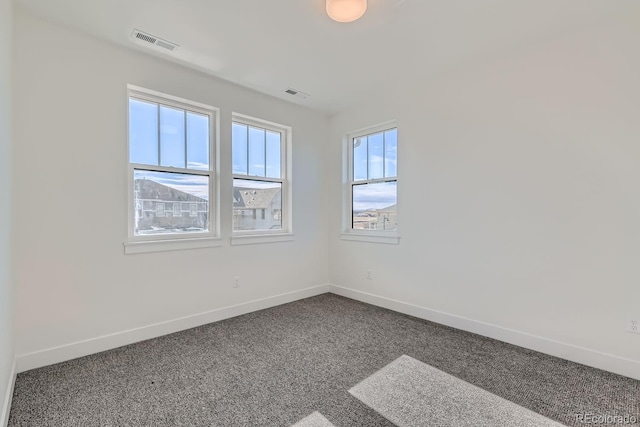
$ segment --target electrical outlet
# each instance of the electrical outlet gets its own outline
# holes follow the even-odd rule
[[[240,278],[239,276],[235,276],[233,279],[233,287],[235,288],[239,288],[240,286]]]
[[[635,333],[639,333],[640,335],[640,320],[636,319],[633,319],[629,318],[627,324],[627,331],[630,332]]]
[[[373,278],[373,274],[371,270],[367,270],[367,274],[366,278],[369,280],[372,280]]]

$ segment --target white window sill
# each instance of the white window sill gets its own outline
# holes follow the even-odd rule
[[[340,234],[340,238],[343,240],[354,241],[366,242],[371,243],[392,244],[399,245],[400,236],[396,234],[380,233],[363,233],[349,232],[345,232]]]
[[[271,234],[237,235],[230,238],[231,245],[241,245],[254,244],[273,243],[279,242],[294,241],[294,235],[290,233],[283,233],[281,234]]]
[[[125,254],[133,254],[154,252],[171,251],[203,248],[216,247],[222,246],[222,238],[207,237],[205,238],[194,238],[182,239],[162,240],[140,241],[132,241],[124,242],[124,248]]]

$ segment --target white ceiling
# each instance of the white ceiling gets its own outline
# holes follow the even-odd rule
[[[133,49],[140,49],[190,66],[227,80],[331,114],[367,101],[379,91],[393,89],[394,82],[411,80],[416,84],[454,69],[490,59],[539,41],[603,22],[639,14],[638,0],[369,0],[369,9],[361,20],[348,24],[333,23],[326,15],[323,0],[15,0],[18,7],[51,21]],[[133,43],[130,36],[134,27],[181,46],[175,53],[167,53]],[[288,86],[309,93],[311,98],[300,100],[283,93]]]

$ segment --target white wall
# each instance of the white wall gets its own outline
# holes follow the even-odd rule
[[[11,66],[13,23],[12,0],[0,0],[0,426],[3,425],[5,414],[5,404],[8,400],[13,380],[12,371],[14,360],[13,309],[13,300],[11,264],[11,201],[12,197],[11,184],[11,152],[12,146],[11,115]]]
[[[401,243],[396,246],[339,240],[340,212],[332,212],[330,255],[332,283],[346,288],[427,308],[438,319],[437,311],[460,317],[458,325],[490,324],[494,335],[504,339],[513,332],[521,333],[522,342],[541,342],[532,336],[540,337],[551,347],[568,349],[567,357],[588,361],[590,356],[577,354],[591,349],[596,360],[601,353],[616,356],[601,364],[613,370],[616,363],[625,363],[624,373],[640,378],[640,335],[624,332],[628,313],[640,317],[640,54],[640,35],[634,22],[590,28],[506,53],[500,62],[464,64],[459,71],[434,80],[408,74],[406,82],[394,82],[389,93],[376,101],[332,118],[331,205],[340,205],[341,139],[346,132],[396,118],[399,124],[399,220]],[[374,280],[365,279],[367,270],[373,270]],[[455,324],[457,318],[444,316]]]
[[[15,26],[15,194],[15,277],[17,284],[17,353],[23,355],[225,307],[328,283],[328,223],[322,198],[328,117],[182,67],[178,65],[89,38],[18,11]],[[125,255],[122,248],[127,235],[126,87],[128,83],[216,106],[221,109],[221,196],[226,198],[221,215],[221,225],[225,239],[224,247],[145,254]],[[231,226],[231,112],[241,113],[293,127],[293,177],[294,241],[230,247],[228,239]],[[240,276],[240,289],[232,288],[233,276]],[[44,356],[35,365],[56,361]],[[116,337],[109,345],[121,344]]]

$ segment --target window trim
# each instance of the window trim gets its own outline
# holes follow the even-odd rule
[[[126,100],[127,123],[126,149],[128,214],[127,223],[127,239],[124,243],[125,254],[200,248],[221,246],[220,231],[220,205],[219,201],[220,193],[220,180],[219,155],[220,109],[203,103],[128,84]],[[209,170],[180,168],[133,163],[130,160],[130,125],[129,103],[131,98],[137,99],[209,116]],[[178,234],[163,234],[143,236],[134,236],[134,216],[136,208],[134,198],[134,173],[136,169],[169,173],[184,173],[209,177],[209,231]]]
[[[281,183],[281,200],[282,204],[281,215],[282,228],[278,230],[233,230],[233,219],[231,223],[231,235],[230,240],[232,245],[279,242],[293,240],[293,232],[292,179],[292,127],[242,114],[234,112],[232,114],[231,126],[236,123],[280,133],[282,137],[281,142],[280,165],[281,171],[280,178],[274,178],[251,175],[238,174],[232,173],[232,184],[234,179],[253,181],[274,182]],[[230,210],[233,218],[233,203]],[[233,141],[231,141],[231,150],[233,150]]]
[[[398,189],[399,185],[399,173],[391,180],[387,178],[361,180],[357,181],[354,180],[353,155],[353,140],[360,137],[378,133],[393,129],[398,129],[398,124],[396,120],[392,120],[356,130],[347,133],[343,141],[344,149],[344,161],[343,170],[345,174],[343,180],[344,185],[343,198],[343,218],[342,231],[340,235],[341,240],[357,241],[373,243],[398,244],[400,239],[399,226],[394,230],[387,231],[381,230],[359,230],[353,229],[353,186],[374,183],[395,181]],[[400,201],[398,196],[396,204],[399,212]]]

